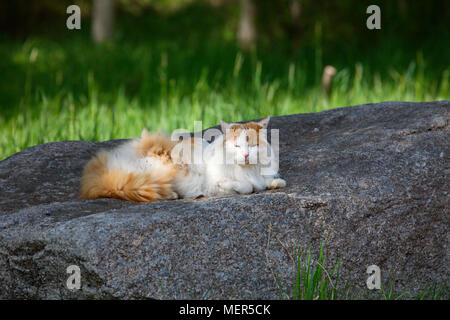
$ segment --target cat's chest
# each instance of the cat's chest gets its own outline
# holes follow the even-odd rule
[[[258,168],[251,166],[253,167],[238,166],[240,165],[235,165],[231,166],[223,166],[222,170],[223,170],[222,174],[224,178],[229,179],[236,181],[244,181],[255,182],[263,179],[263,178],[260,174]]]

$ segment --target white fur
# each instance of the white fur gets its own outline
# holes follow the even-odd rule
[[[136,146],[139,141],[138,139],[135,139],[121,145],[113,150],[109,151],[108,156],[108,160],[107,165],[109,170],[120,170],[128,172],[144,173],[148,173],[150,171],[157,172],[166,171],[166,167],[159,159],[148,157],[138,157],[136,150]]]
[[[264,138],[262,145],[266,144],[271,151],[269,155],[262,151],[256,146],[250,146],[246,140],[247,131],[243,130],[241,135],[233,142],[226,140],[224,149],[223,141],[226,135],[219,136],[210,144],[203,140],[195,142],[201,154],[200,161],[192,163],[172,152],[172,159],[181,166],[187,168],[189,171],[180,170],[175,180],[174,190],[181,198],[196,198],[202,196],[206,197],[239,193],[244,194],[260,191],[270,188],[283,188],[287,183],[278,177],[278,162],[268,142]],[[163,176],[167,171],[168,167],[159,160],[151,157],[138,156],[136,146],[140,140],[136,139],[122,145],[108,153],[108,168],[123,170],[129,172],[146,173],[151,170]],[[269,163],[272,170],[270,174],[264,175],[262,163]],[[222,130],[228,129],[230,125],[221,120]],[[266,128],[268,120],[266,118],[263,123]],[[244,159],[248,153],[248,164]],[[191,147],[188,142],[187,146]]]
[[[287,183],[282,179],[278,178],[278,162],[270,148],[270,144],[265,139],[263,144],[265,143],[271,151],[269,155],[262,151],[256,146],[250,146],[246,140],[247,133],[244,129],[235,142],[226,140],[224,149],[223,145],[224,135],[219,136],[210,144],[203,141],[202,146],[202,162],[197,164],[189,164],[190,173],[186,176],[180,174],[175,185],[175,190],[182,198],[195,198],[201,196],[212,196],[232,194],[238,193],[243,194],[264,190],[268,188],[283,188]],[[262,163],[270,163],[271,171],[270,175],[264,175]],[[225,122],[221,121],[222,131],[229,129],[230,125]],[[245,162],[245,154],[248,154],[248,163]],[[258,154],[261,160],[258,163]],[[266,128],[268,119],[264,124]]]

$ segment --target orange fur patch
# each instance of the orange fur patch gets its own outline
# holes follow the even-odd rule
[[[149,134],[144,130],[142,134],[141,138],[136,146],[136,151],[139,156],[146,157],[150,156],[157,158],[163,162],[167,164],[171,162],[171,151],[177,142],[171,140],[167,137],[162,134]]]
[[[262,128],[258,123],[252,122],[247,122],[249,123],[238,124],[234,124],[230,126],[229,130],[226,134],[226,140],[231,141],[236,141],[237,138],[241,135],[242,131],[246,130],[247,136],[246,134],[247,141],[251,147],[252,146],[259,145],[260,143],[260,139],[259,133]]]
[[[117,198],[131,201],[148,202],[167,199],[175,199],[176,195],[173,190],[172,184],[177,174],[177,167],[171,163],[170,151],[174,144],[168,138],[161,135],[152,135],[144,134],[138,143],[135,151],[141,156],[148,156],[157,158],[167,165],[164,172],[150,172],[143,174],[135,173],[131,173],[119,170],[109,170],[107,164],[109,154],[105,151],[101,151],[88,162],[84,169],[81,181],[80,193],[82,198],[92,199],[101,198]]]

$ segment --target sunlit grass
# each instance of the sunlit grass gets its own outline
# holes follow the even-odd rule
[[[340,260],[332,268],[327,265],[326,257],[324,255],[324,248],[322,243],[319,250],[318,258],[313,261],[310,248],[304,256],[298,248],[296,260],[296,270],[291,287],[282,285],[278,278],[277,281],[280,294],[280,299],[305,300],[334,300],[343,298],[346,290],[342,288],[338,288],[339,278]]]
[[[380,290],[357,289],[353,286],[350,286],[348,282],[344,282],[340,275],[341,267],[346,267],[342,264],[342,260],[340,257],[335,264],[330,264],[326,252],[326,244],[321,242],[317,255],[311,253],[310,247],[304,253],[298,247],[296,258],[294,271],[291,284],[282,283],[275,272],[275,278],[279,292],[279,298],[283,300],[359,300],[363,299],[382,300],[447,300],[449,297],[449,289],[447,284],[427,284],[421,283],[412,284],[407,290],[398,290],[395,286],[393,280],[382,281]],[[410,293],[416,288],[417,293]]]
[[[346,64],[347,57],[333,61],[320,56],[322,60],[317,61],[317,49],[305,49],[304,53],[288,59],[281,54],[253,53],[244,54],[227,44],[210,44],[192,49],[181,43],[134,43],[122,41],[95,47],[82,37],[59,42],[41,39],[30,39],[24,42],[0,43],[0,67],[3,71],[0,86],[0,159],[33,145],[54,141],[69,140],[93,140],[97,141],[138,136],[144,127],[154,131],[171,131],[177,128],[193,129],[194,121],[202,121],[204,128],[217,125],[220,118],[229,121],[251,120],[258,117],[315,112],[337,107],[392,100],[417,101],[448,100],[450,96],[448,83],[450,68],[446,67],[436,72],[430,69],[421,51],[409,56],[410,61],[397,68],[393,60],[385,66],[381,63],[389,58],[383,51],[376,66],[355,55],[353,64]],[[334,64],[338,70],[331,95],[327,97],[320,88],[320,71],[325,62]]]

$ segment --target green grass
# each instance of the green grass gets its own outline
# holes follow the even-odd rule
[[[340,257],[335,264],[330,265],[327,258],[326,249],[326,244],[321,242],[317,256],[311,253],[310,246],[303,254],[299,246],[297,251],[295,268],[291,283],[287,284],[282,282],[279,277],[276,270],[271,270],[278,290],[280,300],[364,300],[368,299],[373,300],[449,300],[449,289],[448,284],[431,284],[419,283],[415,285],[419,290],[414,294],[408,291],[414,289],[414,285],[407,290],[396,290],[394,280],[382,280],[381,287],[379,290],[370,290],[365,288],[357,290],[354,285],[350,286],[348,282],[344,283],[340,275],[342,264]],[[214,299],[213,292],[217,284],[213,281],[208,289],[200,293],[195,292],[195,283],[191,283],[186,292],[179,292],[175,299],[207,300]],[[233,290],[225,299],[227,300],[239,298],[239,291]],[[161,296],[165,299],[173,299],[165,294],[165,288],[160,282]],[[256,299],[252,295],[244,298],[247,299]]]
[[[296,54],[288,54],[282,45],[275,48],[262,47],[250,53],[242,53],[236,48],[234,39],[226,27],[208,27],[204,34],[193,34],[189,38],[182,32],[169,31],[183,29],[183,22],[166,21],[161,19],[129,29],[126,20],[119,29],[115,41],[99,46],[92,46],[87,29],[82,32],[65,31],[58,37],[31,36],[22,41],[0,38],[0,159],[33,145],[62,140],[92,140],[97,141],[138,136],[144,127],[154,131],[171,131],[178,128],[193,130],[193,121],[202,120],[204,128],[218,124],[218,120],[237,121],[249,120],[260,117],[315,112],[337,107],[392,100],[417,101],[448,100],[450,96],[449,86],[450,66],[442,57],[450,55],[449,49],[444,40],[431,39],[417,48],[392,37],[380,38],[375,49],[369,45],[324,43],[319,34],[313,44],[306,44]],[[321,92],[320,83],[322,68],[330,63],[338,69],[332,94],[328,97]]]
[[[326,260],[324,256],[323,245],[321,244],[317,261],[312,262],[310,247],[303,258],[299,247],[297,254],[296,273],[291,288],[287,287],[283,288],[283,286],[277,277],[277,281],[280,294],[280,299],[305,300],[332,300],[339,299],[342,290],[338,291],[338,287],[340,260],[332,269],[328,270]]]
[[[351,300],[357,299],[390,300],[403,300],[407,299],[418,300],[447,300],[449,297],[449,289],[447,284],[417,285],[418,288],[422,288],[417,293],[413,294],[408,291],[400,291],[395,289],[394,281],[382,281],[380,290],[356,290],[347,283],[343,283],[340,277],[341,259],[339,259],[333,267],[328,264],[323,243],[321,243],[317,258],[313,258],[310,248],[303,255],[299,247],[297,254],[296,268],[291,285],[283,285],[278,277],[275,275],[279,293],[280,300]]]

